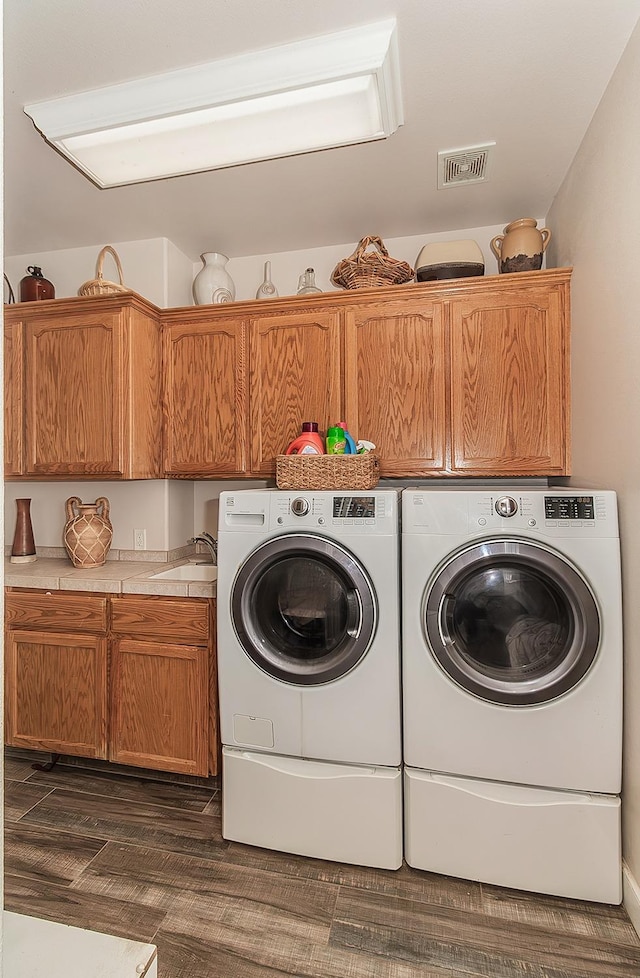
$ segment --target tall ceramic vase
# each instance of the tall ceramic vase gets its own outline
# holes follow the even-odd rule
[[[195,303],[199,305],[204,304],[212,304],[232,302],[235,298],[235,285],[226,268],[229,259],[225,255],[218,253],[204,253],[201,257],[205,265],[195,277],[193,284],[193,292]]]
[[[35,561],[37,558],[30,513],[30,507],[31,499],[16,499],[17,512],[14,536],[10,559],[11,563],[25,563]]]
[[[109,518],[109,500],[101,496],[92,504],[83,504],[79,497],[74,496],[67,499],[65,504],[67,519],[64,529],[63,540],[66,551],[74,566],[82,568],[100,567],[104,564],[112,542],[113,530]]]

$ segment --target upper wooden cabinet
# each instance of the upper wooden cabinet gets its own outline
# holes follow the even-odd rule
[[[374,442],[381,461],[381,473],[386,476],[422,476],[443,472],[446,466],[447,370],[443,305],[429,300],[415,299],[399,299],[380,303],[372,301],[352,306],[345,311],[345,401],[348,426],[358,437]]]
[[[514,287],[507,281],[485,293],[469,294],[451,303],[451,442],[453,471],[470,475],[521,475],[534,474],[561,475],[569,472],[568,290],[562,282],[544,287],[530,281]]]
[[[116,296],[34,302],[5,307],[6,330],[14,350],[5,382],[5,402],[13,405],[9,423],[13,427],[8,440],[13,456],[7,459],[6,477],[127,479],[156,478],[161,474],[161,363],[160,330],[157,309],[132,294]],[[16,391],[22,383],[24,390],[18,415]]]
[[[274,476],[275,458],[299,432],[303,420],[316,420],[323,429],[342,416],[342,346],[340,310],[319,308],[309,301],[293,300],[200,307],[196,310],[170,310],[164,314],[164,367],[165,379],[164,468],[166,476],[223,478],[249,474],[262,479]]]
[[[163,339],[164,383],[164,473],[169,476],[198,477],[216,476],[220,478],[242,475],[247,470],[247,408],[246,326],[242,319],[226,316],[211,322],[181,320],[165,323]]]
[[[135,295],[26,303],[6,308],[5,462],[7,477],[100,478],[273,478],[276,457],[300,431],[302,421],[317,421],[321,430],[344,420],[353,435],[376,443],[382,476],[397,478],[439,476],[553,476],[570,474],[569,285],[571,268],[541,271],[160,311]],[[161,406],[159,323],[162,329],[163,412]]]
[[[251,447],[250,470],[253,475],[264,477],[273,476],[275,472],[275,459],[300,432],[302,421],[317,421],[321,431],[342,418],[343,403],[341,385],[341,339],[339,314],[337,310],[314,307],[303,300],[303,305],[290,311],[266,312],[249,319],[250,379],[250,441]]]

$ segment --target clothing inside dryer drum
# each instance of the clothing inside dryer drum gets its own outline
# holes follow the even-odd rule
[[[358,628],[358,604],[335,568],[313,557],[305,556],[292,556],[277,562],[262,574],[255,588],[254,609],[257,630],[272,648],[277,649],[281,655],[300,660],[316,659],[331,653],[342,644],[347,633]]]
[[[560,587],[550,578],[535,571],[506,563],[473,572],[455,588],[455,593],[446,596],[444,610],[446,629],[458,652],[473,668],[485,675],[509,681],[527,680],[549,672],[562,662],[571,647],[574,631],[571,607]]]

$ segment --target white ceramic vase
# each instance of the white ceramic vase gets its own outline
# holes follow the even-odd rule
[[[231,302],[235,300],[235,285],[226,268],[228,257],[219,253],[204,253],[201,257],[205,265],[195,277],[193,284],[193,292],[195,303],[199,305],[204,304],[213,304]]]
[[[271,279],[271,262],[266,260],[264,267],[264,279],[257,291],[256,296],[257,299],[262,299],[278,297],[278,292]]]

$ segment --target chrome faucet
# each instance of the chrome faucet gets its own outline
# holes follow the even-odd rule
[[[195,544],[204,544],[209,549],[211,561],[199,561],[199,563],[210,563],[217,566],[217,559],[218,541],[212,535],[205,531],[204,530],[201,534],[189,540],[190,543]]]

